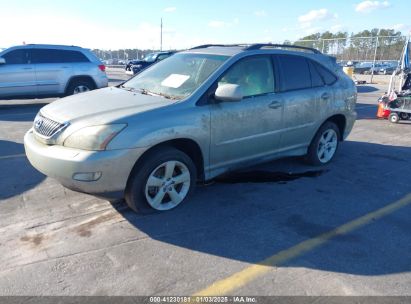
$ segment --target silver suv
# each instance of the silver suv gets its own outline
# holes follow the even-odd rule
[[[29,96],[49,96],[70,95],[92,90],[98,88],[107,87],[108,81],[105,71],[105,67],[97,57],[89,50],[73,46],[47,45],[25,45],[21,46],[15,46],[0,52],[0,98],[8,97]]]
[[[174,55],[152,66],[121,85],[62,99],[42,108],[24,139],[26,154],[32,165],[45,174],[56,179],[68,188],[110,199],[124,198],[129,206],[136,211],[169,210],[181,204],[191,193],[197,181],[209,180],[223,173],[246,166],[288,156],[305,156],[308,162],[315,165],[327,164],[334,156],[340,143],[350,132],[356,118],[355,106],[357,95],[353,81],[344,74],[334,59],[313,49],[267,44],[220,46],[207,45],[198,47]]]

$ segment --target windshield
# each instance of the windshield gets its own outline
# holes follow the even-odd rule
[[[149,69],[142,72],[135,77],[124,83],[122,87],[126,89],[137,90],[144,94],[153,95],[157,95],[172,99],[182,99],[191,95],[196,89],[200,87],[209,76],[229,58],[228,56],[200,54],[186,53],[179,53],[161,61],[153,66]]]
[[[147,54],[143,59],[143,61],[148,62],[150,63],[155,61],[156,57],[156,54],[154,53],[149,53],[151,54]]]

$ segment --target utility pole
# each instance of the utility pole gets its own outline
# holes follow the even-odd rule
[[[162,51],[162,47],[163,33],[163,24],[162,19],[161,17],[160,30],[160,51]]]
[[[379,36],[380,30],[379,30],[376,35],[376,40],[374,53],[373,62],[372,66],[371,71],[370,83],[372,83],[373,79],[373,77],[375,70],[376,59],[377,55],[377,51],[379,44]]]

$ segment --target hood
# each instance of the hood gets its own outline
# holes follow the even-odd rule
[[[40,112],[45,116],[61,123],[66,122],[74,122],[78,120],[88,120],[87,122],[91,124],[100,123],[107,123],[115,121],[119,121],[129,116],[171,104],[175,101],[156,96],[144,95],[138,92],[132,92],[115,87],[111,87],[74,95],[60,99],[42,108]]]

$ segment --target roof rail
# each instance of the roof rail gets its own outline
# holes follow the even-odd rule
[[[202,45],[196,46],[192,48],[190,48],[190,50],[197,49],[212,47],[236,47],[234,46],[246,47],[250,45],[248,44],[206,44]]]
[[[310,51],[316,54],[321,54],[321,52],[316,49],[308,47],[299,46],[295,45],[279,44],[273,44],[267,43],[269,44],[253,44],[244,49],[247,50],[256,50],[260,49],[264,47],[279,48],[292,48]]]

